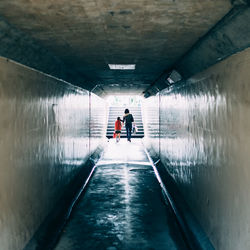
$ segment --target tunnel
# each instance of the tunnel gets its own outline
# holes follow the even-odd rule
[[[74,0],[0,0],[0,7],[0,203],[0,250],[64,250],[95,249],[99,250],[138,249],[250,250],[250,244],[250,80],[250,0]],[[133,117],[134,130],[130,141],[126,139],[127,118],[124,112],[126,108]],[[126,124],[122,124],[120,141],[116,138],[115,125],[117,117],[126,120]]]

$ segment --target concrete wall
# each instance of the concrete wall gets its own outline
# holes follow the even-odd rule
[[[159,131],[160,127],[159,118],[160,120],[159,113],[160,112],[159,105],[160,95],[158,94],[156,95],[144,100],[142,103],[142,117],[144,128],[144,135],[145,135],[144,139],[144,143],[147,148],[150,152],[151,156],[155,156],[157,159],[159,156],[160,144],[159,135]]]
[[[221,250],[250,249],[250,170],[249,166],[250,158],[249,150],[250,144],[250,48],[240,52],[194,76],[186,82],[160,92],[159,97],[152,97],[145,101],[146,103],[159,101],[160,107],[160,126],[156,134],[160,133],[160,137],[154,137],[148,133],[146,140],[148,147],[156,156],[160,157],[166,168],[171,175],[196,218],[204,229],[216,249]],[[157,140],[159,140],[159,147],[155,146]],[[145,113],[149,113],[145,105]],[[152,126],[150,121],[147,126]]]
[[[103,138],[107,139],[106,138],[106,133],[108,118],[108,107],[106,103],[104,103],[103,99],[96,95],[92,93],[91,92],[90,103],[90,113],[91,111],[90,120],[90,150],[92,154],[98,146],[103,143]]]
[[[6,250],[22,249],[30,239],[43,221],[61,197],[71,181],[75,178],[94,149],[103,142],[106,128],[106,119],[95,120],[96,125],[93,130],[88,126],[92,123],[90,102],[96,115],[106,116],[106,105],[102,99],[92,94],[91,100],[88,91],[76,88],[71,85],[0,57],[0,188],[0,248]],[[92,139],[95,143],[91,147]]]

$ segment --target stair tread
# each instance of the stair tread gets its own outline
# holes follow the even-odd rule
[[[108,120],[106,137],[111,138],[113,137],[114,127],[115,122],[118,116],[122,117],[124,114],[124,109],[125,111],[126,107],[109,107],[109,115]],[[142,119],[141,107],[127,107],[130,111],[130,112],[133,116],[137,127],[138,129],[137,133],[133,134],[132,133],[132,138],[140,138],[144,137],[144,129]],[[125,127],[123,127],[121,132],[121,136],[122,138],[126,137],[126,131]]]

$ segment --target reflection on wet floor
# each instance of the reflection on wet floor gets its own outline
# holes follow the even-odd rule
[[[118,161],[122,162],[127,163],[131,161],[141,162],[145,162],[147,163],[149,162],[147,157],[144,151],[144,149],[141,143],[141,139],[132,139],[132,142],[128,142],[126,139],[121,139],[120,142],[116,143],[115,140],[111,139],[108,146],[105,151],[103,158],[100,160],[107,161],[109,160],[113,162]]]
[[[56,247],[57,250],[98,249],[170,249],[187,249],[177,225],[171,212],[168,207],[164,204],[159,185],[153,171],[152,167],[149,163],[140,139],[134,140],[129,144],[125,139],[116,144],[113,139],[109,143],[102,158],[99,162],[95,173],[91,180],[87,190],[75,209]]]

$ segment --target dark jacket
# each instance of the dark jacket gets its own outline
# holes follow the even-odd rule
[[[128,124],[132,124],[133,121],[134,123],[134,119],[132,115],[133,114],[127,114],[123,116],[123,122],[125,122],[126,126]]]

